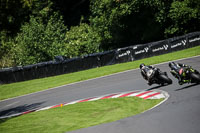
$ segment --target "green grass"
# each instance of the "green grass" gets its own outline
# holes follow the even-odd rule
[[[33,132],[38,133],[40,132],[53,133],[70,131],[91,126],[97,125],[102,123],[106,123],[114,121],[131,116],[138,114],[147,110],[161,102],[164,99],[155,100],[151,100],[134,97],[123,97],[125,98],[120,98],[106,99],[95,101],[80,103],[75,104],[47,110],[43,111],[35,112],[17,117],[12,118],[8,119],[0,120],[0,131],[3,133],[28,133]]]
[[[14,97],[23,95],[44,90],[55,87],[72,83],[79,81],[85,80],[102,76],[127,70],[138,68],[139,64],[144,63],[150,65],[168,61],[173,60],[200,55],[200,46],[198,46],[192,48],[180,51],[167,54],[148,58],[131,62],[113,65],[97,68],[92,69],[84,71],[77,72],[46,78],[33,80],[22,82],[14,83],[10,84],[0,85],[0,100],[1,100]]]

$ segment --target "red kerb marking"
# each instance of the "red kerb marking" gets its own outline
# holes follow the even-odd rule
[[[89,98],[87,99],[86,99],[79,101],[79,103],[82,102],[88,101],[92,99],[95,99],[93,98]]]
[[[158,92],[153,94],[152,94],[145,97],[143,98],[146,99],[152,97],[156,95],[161,94],[162,93]]]
[[[137,93],[135,92],[131,92],[120,96],[121,97],[125,97],[130,95],[134,93]]]
[[[50,107],[53,108],[60,107],[62,105],[60,104],[58,105],[54,105],[56,106]]]
[[[28,111],[21,113],[23,114],[27,114],[35,111],[33,109],[32,111]]]
[[[100,98],[102,99],[106,99],[116,95],[118,94],[114,94]]]
[[[147,91],[145,92],[144,92],[140,94],[136,95],[136,97],[139,97],[145,94],[152,92],[153,91]]]

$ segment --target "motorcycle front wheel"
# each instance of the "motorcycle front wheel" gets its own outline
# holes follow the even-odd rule
[[[193,82],[200,83],[200,74],[191,73],[190,75]]]

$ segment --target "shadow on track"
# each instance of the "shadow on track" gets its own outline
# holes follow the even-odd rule
[[[28,111],[37,109],[41,104],[46,103],[44,102],[38,102],[40,103],[35,103],[28,105],[26,104],[22,106],[20,106],[13,108],[1,111],[0,113],[0,117],[7,116],[14,114],[20,113]],[[12,118],[8,118],[6,119],[2,119],[0,120],[0,124],[4,122],[9,119],[10,119]]]
[[[161,86],[162,88],[162,85],[158,85],[160,86],[157,86],[147,89],[147,91],[160,88]]]
[[[196,84],[192,84],[181,88],[174,90],[177,91],[178,91],[190,88],[194,86],[200,85],[199,83],[194,83]]]
[[[160,85],[147,89],[149,91],[150,90],[157,89],[162,87],[171,85],[172,84],[167,84],[165,85]]]

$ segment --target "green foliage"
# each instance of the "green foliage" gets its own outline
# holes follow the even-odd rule
[[[93,27],[94,27],[101,37],[101,46],[105,49],[111,49],[124,46],[133,45],[137,43],[145,43],[158,40],[164,39],[168,37],[182,35],[191,32],[198,31],[200,28],[200,2],[195,0],[186,0],[182,1],[174,0],[165,1],[157,0],[143,0],[145,1],[137,0],[104,0],[100,1],[96,0],[91,0],[90,8],[92,14],[90,18],[90,21]]]
[[[16,38],[16,54],[15,59],[17,64],[20,65],[24,65],[31,64],[54,59],[54,56],[62,54],[66,28],[63,23],[62,18],[56,13],[49,18],[49,19],[47,24],[43,24],[42,20],[39,18],[30,17],[30,22],[22,26],[21,32],[20,32]]]
[[[13,55],[14,55],[13,51],[12,51],[14,44],[13,40],[12,38],[8,38],[6,33],[7,32],[4,31],[0,32],[0,41],[1,39],[0,44],[0,68],[9,67],[14,65]]]
[[[83,23],[78,26],[72,27],[68,32],[67,29],[63,23],[62,17],[60,17],[56,12],[55,14],[51,16],[47,22],[47,24],[39,17],[32,17],[30,18],[30,22],[22,26],[21,33],[19,33],[15,40],[16,42],[16,46],[14,50],[15,55],[14,56],[14,61],[15,59],[17,65],[25,65],[37,63],[45,61],[53,60],[55,56],[59,55],[63,55],[69,58],[75,57],[77,56],[81,56],[97,52],[99,52],[99,49],[100,39],[97,33],[87,24]]]
[[[91,10],[92,14],[90,18],[90,21],[92,25],[95,29],[100,35],[102,39],[101,42],[101,46],[105,49],[110,49],[114,48],[127,46],[131,44],[130,43],[134,44],[138,43],[142,43],[155,40],[162,35],[160,31],[161,31],[161,27],[157,21],[157,14],[156,14],[160,9],[163,3],[159,0],[155,1],[156,0],[147,0],[143,1],[137,0],[115,0],[117,1],[106,0],[100,1],[96,0],[92,0],[91,3]]]
[[[81,56],[94,53],[99,52],[100,39],[99,35],[95,32],[93,28],[91,28],[88,24],[82,23],[81,22],[80,26],[71,27],[71,28],[66,34],[66,50],[67,50],[65,54],[64,55],[70,58],[72,57]]]
[[[25,61],[27,55],[28,57],[28,49],[22,45],[16,44],[15,37],[16,34],[18,33],[21,26],[24,22],[28,22],[29,20],[29,15],[32,14],[36,16],[38,16],[43,19],[43,23],[45,22],[44,19],[48,21],[48,17],[52,11],[49,9],[52,3],[48,0],[49,1],[43,0],[30,0],[32,1],[26,0],[9,0],[11,1],[5,0],[1,0],[0,13],[1,11],[0,18],[1,16],[0,23],[0,40],[0,68],[7,67],[15,66],[18,65],[23,64],[22,61],[29,63],[34,62],[34,57],[29,57],[28,59],[27,57],[28,61]],[[32,29],[28,30],[31,31]],[[23,36],[20,37],[23,38]],[[19,40],[19,35],[18,38]]]
[[[119,21],[121,17],[130,13],[130,1],[129,3],[127,2],[120,3],[116,1],[102,0],[103,1],[95,0],[91,0],[90,8],[91,10],[92,16],[91,14],[90,20],[91,24],[101,37],[101,47],[105,49],[105,48],[109,48],[106,46],[114,40],[114,39],[112,34],[117,33],[119,29],[123,27],[123,25],[119,23]],[[115,31],[117,32],[114,32]]]
[[[1,0],[0,7],[0,28],[0,32],[2,31],[6,31],[8,33],[12,35],[12,34],[16,34],[16,31],[17,33],[20,27],[21,23],[21,22],[26,21],[28,18],[28,9],[25,5],[24,7],[23,4],[22,0]]]
[[[31,15],[37,16],[41,15],[39,16],[45,15],[40,11],[49,10],[50,10],[50,5],[51,7],[52,3],[50,0],[1,0],[0,7],[0,28],[0,32],[3,31],[7,31],[5,32],[10,33],[6,35],[12,36],[16,35],[19,31],[21,27],[21,26],[24,22],[28,22],[30,18],[28,17]]]
[[[172,2],[169,12],[168,17],[170,21],[171,19],[171,25],[166,28],[165,30],[165,34],[168,35],[178,35],[183,34],[197,30],[199,30],[200,28],[200,2],[195,0],[185,0],[183,1],[176,1]]]
[[[88,18],[90,14],[89,10],[89,6],[90,0],[51,0],[52,4],[52,9],[55,11],[59,11],[59,13],[63,16],[65,25],[67,25],[67,27],[76,26],[78,26],[80,24],[80,20],[83,23],[88,23]]]

